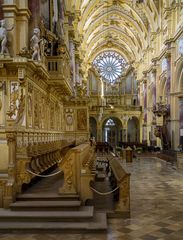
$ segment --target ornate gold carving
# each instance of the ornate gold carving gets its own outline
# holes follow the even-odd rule
[[[25,96],[23,92],[23,89],[21,89],[21,95],[19,101],[18,109],[17,114],[16,123],[19,124],[22,122],[24,116],[25,110]]]
[[[42,126],[40,126],[43,130],[45,127],[45,123],[46,109],[46,102],[45,104],[46,101],[44,96],[42,95],[40,99],[40,125]]]
[[[20,189],[18,190],[21,190],[21,187],[23,183],[29,183],[31,179],[31,176],[30,175],[26,170],[27,165],[28,161],[27,159],[22,159],[24,160],[18,160],[17,163],[17,174],[16,178],[17,184]]]
[[[71,190],[73,186],[73,178],[72,163],[72,159],[68,159],[66,163],[65,170],[65,175],[66,173],[65,180],[65,181],[67,185],[69,190]]]
[[[74,181],[73,160],[71,157],[68,157],[64,163],[64,164],[65,165],[61,166],[61,168],[64,172],[64,183],[63,187],[60,188],[60,192],[68,193],[75,192]]]
[[[22,57],[31,58],[31,54],[29,50],[25,47],[24,47],[20,50],[19,55]]]
[[[120,195],[122,202],[123,200],[124,206],[128,206],[127,205],[129,201],[129,178],[127,177],[123,180],[122,185],[122,187],[120,189]]]
[[[77,112],[77,129],[80,130],[87,130],[87,110],[85,109],[78,109]]]
[[[39,93],[36,89],[34,92],[34,126],[37,128],[39,128],[40,117],[39,114],[40,109],[39,108]]]
[[[71,114],[67,114],[66,117],[67,126],[68,125],[72,125],[73,123],[73,116]]]
[[[76,88],[77,96],[81,97],[86,95],[87,87],[82,85],[82,84],[77,83],[76,86]]]
[[[17,106],[19,101],[19,86],[18,82],[11,82],[10,91],[10,109],[7,113],[8,116],[12,119],[16,119],[17,115],[17,110],[18,110]]]
[[[7,133],[6,136],[8,144],[14,142],[15,142],[16,138],[16,134],[14,133]]]

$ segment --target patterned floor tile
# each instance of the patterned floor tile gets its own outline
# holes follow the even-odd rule
[[[139,158],[133,161],[133,163],[123,163],[124,168],[131,173],[131,217],[127,219],[108,219],[108,229],[107,233],[97,234],[15,234],[17,233],[9,234],[0,234],[0,239],[3,240],[75,240],[183,240],[183,172],[177,171],[169,164],[159,159],[146,157],[147,158]],[[50,190],[47,187],[46,190]]]

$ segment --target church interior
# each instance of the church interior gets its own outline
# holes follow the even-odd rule
[[[183,194],[183,0],[0,0],[0,236],[2,240],[9,239],[40,240],[45,239],[56,240],[95,240],[183,240],[183,208],[182,204]]]

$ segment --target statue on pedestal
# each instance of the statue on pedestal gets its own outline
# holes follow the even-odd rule
[[[5,25],[5,19],[1,19],[3,20],[0,20],[0,36],[1,50],[0,54],[5,54],[5,53],[9,54],[8,48],[7,47],[7,31],[11,31],[14,27],[13,25],[11,28],[6,28]]]
[[[31,48],[33,49],[32,60],[36,60],[39,61],[41,60],[40,47],[40,41],[41,43],[42,39],[40,39],[40,29],[38,28],[34,28],[33,35],[30,41],[31,43]]]

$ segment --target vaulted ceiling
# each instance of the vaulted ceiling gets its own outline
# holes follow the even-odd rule
[[[169,0],[164,1],[154,0],[73,0],[73,8],[80,13],[78,19],[77,31],[81,37],[82,41],[80,49],[82,50],[84,58],[84,62],[92,62],[95,56],[102,51],[111,49],[120,52],[125,59],[129,62],[137,62],[141,60],[145,51],[151,45],[151,36],[161,28],[161,10],[163,5],[168,4]]]

